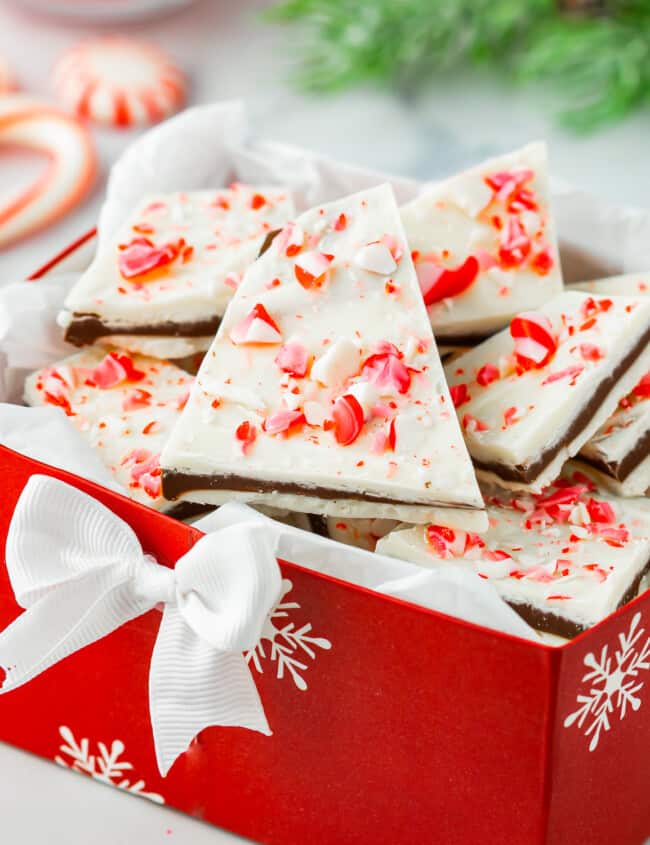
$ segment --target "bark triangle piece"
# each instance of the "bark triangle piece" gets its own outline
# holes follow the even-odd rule
[[[162,455],[163,485],[167,496],[216,504],[233,499],[314,513],[358,517],[388,517],[413,522],[437,521],[479,531],[487,526],[482,499],[453,408],[392,189],[385,185],[309,210],[285,228],[247,272],[232,301],[200,371],[185,410]]]

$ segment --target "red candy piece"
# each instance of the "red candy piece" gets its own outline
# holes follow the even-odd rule
[[[542,382],[542,386],[548,384],[565,379],[570,379],[572,384],[574,384],[577,377],[585,370],[585,364],[578,364],[569,366],[563,370],[552,373]]]
[[[120,253],[118,259],[118,264],[121,275],[127,279],[140,277],[152,271],[169,265],[177,258],[185,242],[174,244],[167,244],[157,247],[148,239],[143,237],[133,239]]]
[[[257,432],[256,428],[248,421],[244,421],[236,428],[235,435],[236,439],[241,442],[243,454],[248,454],[256,440]]]
[[[519,219],[515,217],[509,217],[507,224],[503,230],[499,252],[499,257],[501,265],[504,269],[510,269],[518,267],[522,265],[530,253],[531,249],[531,241]]]
[[[524,184],[534,178],[534,172],[529,169],[514,171],[501,171],[485,176],[485,182],[495,193],[495,199],[509,205],[510,210],[519,210],[528,209],[535,210],[537,206],[534,199],[534,195],[531,191],[524,189]]]
[[[400,359],[395,347],[390,345],[393,350],[369,356],[362,367],[362,375],[369,381],[380,387],[386,387],[397,390],[399,394],[406,394],[410,388],[411,376],[409,370]]]
[[[136,388],[128,392],[122,403],[122,407],[125,412],[127,412],[146,407],[151,404],[152,394],[145,390]]]
[[[95,369],[91,371],[86,381],[87,385],[104,389],[109,389],[124,382],[137,382],[143,379],[147,373],[136,369],[131,358],[127,356],[111,351]]]
[[[486,364],[477,372],[476,381],[480,386],[487,386],[500,377],[500,373],[497,367],[491,364]]]
[[[461,422],[463,429],[471,433],[482,432],[489,430],[489,426],[479,419],[465,412]]]
[[[593,522],[606,524],[610,525],[616,523],[616,515],[614,510],[608,502],[604,501],[600,501],[593,499],[589,499],[587,503],[587,510]]]
[[[546,247],[532,257],[530,264],[531,268],[538,274],[542,276],[547,275],[553,267],[554,263],[550,248]]]
[[[430,259],[419,260],[415,266],[416,272],[425,303],[428,306],[446,298],[460,295],[474,283],[479,273],[480,268],[477,258],[470,255],[457,269],[444,268]]]
[[[587,361],[596,361],[602,359],[604,356],[602,350],[597,346],[593,344],[584,343],[579,345],[579,351],[582,358]]]
[[[278,412],[266,418],[263,424],[263,428],[265,432],[272,435],[285,432],[292,428],[305,423],[305,417],[303,413],[299,411],[293,411],[287,410]]]
[[[452,401],[455,408],[458,408],[471,400],[471,397],[468,390],[467,385],[463,383],[463,384],[454,385],[449,388]]]
[[[650,371],[642,377],[640,381],[632,391],[635,396],[642,398],[650,398]]]
[[[364,422],[364,415],[363,410],[357,399],[352,394],[346,394],[335,401],[332,413],[334,424],[334,434],[336,439],[339,444],[345,446],[349,445],[355,441],[361,432]]]
[[[290,341],[282,346],[275,360],[276,365],[284,372],[288,373],[294,377],[301,378],[305,376],[307,372],[309,364],[309,355],[305,347],[299,343],[294,341]]]
[[[312,251],[301,254],[296,260],[294,268],[295,276],[297,280],[303,288],[308,289],[319,287],[323,284],[326,279],[327,275],[333,256],[316,251]]]
[[[458,529],[454,530],[449,527],[431,524],[426,527],[427,541],[441,558],[461,557],[474,548],[482,548],[486,545],[479,535]]]
[[[139,448],[133,450],[125,456],[121,462],[123,466],[131,467],[130,475],[133,480],[133,486],[140,487],[154,500],[161,495],[161,476],[162,472],[159,461],[160,455],[152,453],[146,449]]]
[[[257,303],[245,318],[232,329],[229,336],[233,343],[237,345],[254,344],[262,344],[267,345],[276,344],[282,342],[282,337],[279,327],[268,313],[262,304]]]
[[[525,312],[512,319],[510,326],[510,333],[515,343],[515,353],[518,365],[524,370],[544,367],[550,360],[558,347],[551,322],[547,316],[540,312]]]

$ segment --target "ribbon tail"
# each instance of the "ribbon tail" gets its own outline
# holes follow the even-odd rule
[[[166,605],[152,659],[149,684],[150,709],[157,763],[162,776],[166,776],[173,764],[202,730],[211,726],[240,727],[270,735],[271,731],[255,684],[243,654],[220,651],[199,638],[187,624],[176,606]]]

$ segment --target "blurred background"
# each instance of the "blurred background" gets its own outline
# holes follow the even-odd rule
[[[538,137],[549,141],[553,174],[619,205],[648,205],[650,109],[646,108],[650,86],[650,3],[597,0],[491,0],[392,0],[292,0],[283,4],[248,0],[6,0],[0,3],[0,60],[20,91],[55,103],[62,101],[53,79],[53,68],[66,52],[94,34],[115,32],[160,46],[188,77],[188,105],[235,97],[246,99],[256,134],[312,148],[342,159],[399,174],[432,180],[491,154],[501,152]],[[88,122],[101,159],[99,178],[90,197],[56,224],[0,253],[4,278],[25,275],[95,223],[105,180],[110,164],[143,128],[100,127]],[[0,192],[23,185],[38,174],[42,159],[4,147],[0,136]]]

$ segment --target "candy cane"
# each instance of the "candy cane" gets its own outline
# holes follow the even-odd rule
[[[96,174],[96,157],[93,142],[88,132],[78,121],[49,104],[19,95],[0,97],[0,151],[5,147],[17,147],[42,153],[50,159],[47,168],[28,187],[0,200],[0,249],[48,225],[71,210],[89,192]]]

